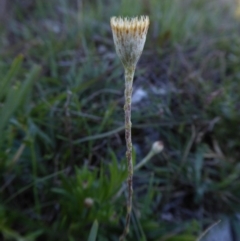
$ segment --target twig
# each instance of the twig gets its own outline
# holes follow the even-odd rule
[[[211,229],[215,226],[221,222],[221,220],[219,220],[215,223],[214,223],[209,227],[198,237],[197,241],[200,241],[210,230]]]
[[[125,128],[126,127],[122,126],[120,127],[119,127],[115,129],[108,132],[107,132],[100,134],[95,135],[82,138],[74,141],[73,144],[75,145],[81,143],[86,142],[90,140],[102,139],[102,138],[110,136],[120,132],[124,130]]]

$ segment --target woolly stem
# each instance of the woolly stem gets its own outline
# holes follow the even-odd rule
[[[126,222],[124,230],[122,235],[119,240],[122,241],[124,240],[129,231],[130,219],[131,218],[132,204],[133,189],[132,186],[133,172],[132,153],[132,149],[131,128],[131,104],[132,90],[133,80],[135,69],[135,67],[126,67],[125,70],[125,103],[124,107],[125,115],[125,129],[126,149],[127,149],[126,154],[127,163],[128,171],[128,179],[127,177],[128,190],[127,207]]]

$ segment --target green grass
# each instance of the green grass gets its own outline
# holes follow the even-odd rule
[[[240,88],[239,81],[240,47],[238,21],[234,16],[234,6],[232,2],[199,0],[170,0],[128,1],[99,0],[92,3],[77,1],[53,1],[28,2],[20,3],[16,1],[9,7],[9,13],[1,27],[0,66],[0,230],[3,240],[95,240],[96,233],[99,241],[117,240],[123,229],[126,204],[125,191],[119,197],[118,192],[126,178],[123,104],[123,94],[124,86],[122,68],[114,49],[109,21],[112,15],[130,15],[149,14],[151,22],[146,44],[137,69],[134,88],[142,87],[150,96],[133,107],[132,115],[135,162],[140,162],[149,151],[153,142],[159,139],[165,143],[164,153],[155,156],[144,168],[135,172],[134,183],[133,215],[131,222],[131,230],[128,240],[156,241],[161,240],[195,240],[204,229],[220,218],[240,212],[239,151]]]

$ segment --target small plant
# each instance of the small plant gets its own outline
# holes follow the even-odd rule
[[[111,20],[111,25],[113,36],[113,38],[117,54],[119,57],[124,67],[125,75],[125,103],[124,107],[125,115],[125,134],[127,149],[126,154],[128,169],[128,191],[127,212],[125,228],[121,237],[120,236],[120,240],[124,240],[128,232],[129,226],[132,207],[132,196],[133,192],[132,183],[133,174],[132,153],[131,126],[131,103],[132,89],[133,79],[135,71],[136,66],[139,59],[143,50],[149,25],[149,17],[143,16],[139,18],[138,17],[129,19],[130,18],[112,17]]]
[[[120,205],[119,207],[119,200],[113,200],[121,186],[121,183],[125,180],[127,175],[126,166],[122,165],[120,168],[118,165],[117,159],[112,152],[112,162],[107,165],[102,165],[99,169],[90,170],[87,165],[82,168],[75,168],[75,176],[66,178],[67,177],[62,176],[61,181],[61,186],[58,188],[53,188],[53,192],[57,194],[60,201],[61,209],[59,227],[60,230],[68,230],[68,235],[74,236],[82,234],[82,238],[86,239],[86,228],[96,220],[102,225],[113,226],[118,223],[122,213]],[[115,209],[117,205],[120,209]],[[84,222],[80,222],[79,220],[84,220]]]

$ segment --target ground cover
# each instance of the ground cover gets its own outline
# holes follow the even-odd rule
[[[138,2],[123,0],[118,3],[109,0],[92,2],[82,1],[69,2],[64,0],[26,2],[12,1],[1,16],[0,75],[0,171],[1,175],[0,212],[0,230],[3,240],[87,240],[94,221],[99,223],[97,240],[117,240],[123,229],[126,204],[125,191],[119,192],[126,177],[123,102],[124,81],[121,65],[115,53],[109,22],[111,15],[130,15],[149,14],[151,22],[145,48],[139,62],[134,83],[132,120],[134,155],[134,163],[139,163],[147,155],[155,141],[160,140],[164,143],[164,151],[152,158],[134,174],[134,195],[131,231],[128,240],[195,240],[205,228],[226,216],[232,217],[239,212],[240,188],[239,171],[239,116],[240,91],[239,78],[240,55],[239,26],[236,2],[217,0],[183,0],[163,1],[151,0]]]

